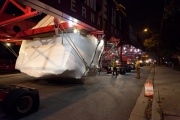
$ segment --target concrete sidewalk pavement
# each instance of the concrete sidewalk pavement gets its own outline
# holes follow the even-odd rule
[[[160,119],[167,120],[180,120],[180,101],[179,103],[180,97],[180,71],[175,70],[169,67],[161,66],[157,66],[155,67],[154,86],[154,94],[152,110],[152,120],[162,120]]]
[[[149,80],[154,86],[154,93],[153,98],[147,97],[144,96],[145,90],[144,86],[141,93],[138,99],[132,112],[131,113],[129,120],[175,120],[180,120],[180,101],[179,103],[180,97],[180,71],[175,70],[169,67],[163,66],[154,66],[156,67],[152,67],[151,71],[146,81],[146,84]]]

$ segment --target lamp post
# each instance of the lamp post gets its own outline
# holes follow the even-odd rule
[[[148,41],[149,45],[147,44],[149,47],[148,49],[151,49],[152,52],[156,54],[155,55],[154,57],[155,57],[158,64],[160,64],[160,60],[161,56],[160,56],[159,41],[159,35],[156,31],[152,31],[147,28],[146,27],[143,31],[145,34],[146,32],[146,38],[147,40],[144,40],[147,42]]]

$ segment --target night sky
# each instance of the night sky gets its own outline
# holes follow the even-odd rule
[[[145,27],[147,27],[151,29],[155,29],[160,30],[161,20],[162,22],[163,10],[165,2],[165,0],[116,0],[120,3],[123,4],[126,8],[127,17],[128,21],[133,28],[138,32],[142,31]]]

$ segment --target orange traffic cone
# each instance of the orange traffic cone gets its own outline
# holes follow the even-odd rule
[[[149,97],[153,96],[154,92],[153,89],[153,85],[149,80],[148,83],[145,83],[145,95],[143,96]]]

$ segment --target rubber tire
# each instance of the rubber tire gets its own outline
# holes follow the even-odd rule
[[[30,90],[20,89],[16,89],[12,91],[11,91],[8,96],[4,99],[2,108],[3,112],[10,116],[17,118],[20,118],[28,115],[32,113],[37,111],[39,108],[40,101],[39,100],[39,92],[35,92]],[[25,106],[20,106],[21,105],[25,105],[22,103],[26,103],[25,102],[29,104],[29,106],[27,105],[26,104],[24,110],[23,108],[21,110],[21,107],[24,107]],[[19,108],[18,106],[19,105]]]

